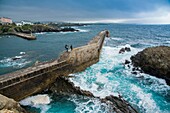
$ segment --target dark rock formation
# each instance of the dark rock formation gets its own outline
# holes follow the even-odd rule
[[[124,47],[126,48],[121,48],[119,52],[119,54],[126,52],[130,52],[132,50],[128,47]]]
[[[103,99],[101,99],[101,101],[107,104],[112,106],[112,110],[111,111],[118,113],[137,113],[137,111],[128,103],[123,99],[122,98],[121,96],[117,97],[116,97],[112,95],[111,95],[109,96],[108,96]]]
[[[125,47],[125,51],[130,52],[132,50],[128,47]]]
[[[67,27],[69,28],[64,28],[59,31],[65,32],[69,32],[80,31],[78,30],[73,29],[75,28]]]
[[[131,57],[132,63],[135,67],[141,67],[141,68],[145,73],[158,77],[165,79],[168,85],[170,85],[170,47],[166,46],[160,46],[156,47],[153,47],[145,49],[142,51],[138,53],[134,56]]]
[[[109,107],[110,112],[123,113],[137,113],[137,111],[129,104],[124,100],[123,100],[121,96],[120,97],[116,97],[111,95],[106,97],[107,98],[100,99],[99,97],[95,97],[91,92],[80,89],[80,87],[75,87],[73,83],[69,81],[69,79],[61,77],[58,77],[56,81],[49,89],[50,92],[53,92],[59,95],[67,95],[76,94],[84,96],[87,96],[93,98],[99,99],[99,101],[103,102],[101,103],[106,103]]]
[[[120,53],[118,54],[123,53],[125,52],[125,48],[121,48],[119,52]]]
[[[12,99],[8,98],[7,97],[0,94],[0,113],[27,113],[19,104],[19,103]]]
[[[80,87],[75,87],[74,84],[67,79],[62,77],[58,77],[56,80],[56,81],[49,89],[49,91],[56,92],[54,93],[65,95],[76,94],[85,96],[94,97],[94,96],[91,92],[82,90],[81,91]]]
[[[129,60],[125,60],[125,63],[123,64],[129,64],[131,62]]]

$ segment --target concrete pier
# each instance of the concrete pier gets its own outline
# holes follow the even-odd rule
[[[69,52],[65,52],[57,59],[56,60],[44,63],[41,63],[37,65],[11,73],[3,75],[0,76],[0,93],[6,96],[14,99],[18,101],[27,97],[31,95],[42,91],[46,89],[51,84],[55,82],[56,78],[62,76],[66,76],[69,74],[82,71],[84,70],[91,65],[98,62],[99,60],[100,54],[103,44],[105,37],[106,36],[108,32],[106,31],[101,31],[98,35],[93,38],[87,45],[76,48]]]
[[[22,38],[29,40],[36,40],[36,37],[34,35],[22,33],[14,33],[12,34]]]

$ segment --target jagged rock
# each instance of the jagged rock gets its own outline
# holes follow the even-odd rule
[[[131,62],[129,60],[125,60],[125,63],[123,64],[129,64]]]
[[[19,103],[14,100],[0,94],[0,113],[27,113],[19,104]]]
[[[119,97],[116,97],[112,95],[108,96],[107,96],[103,99],[101,99],[101,101],[112,106],[112,111],[118,113],[137,113],[137,111],[127,102],[119,95]]]
[[[61,77],[59,77],[59,79],[58,77],[56,81],[49,89],[49,91],[52,92],[56,93],[60,95],[67,95],[76,94],[84,96],[87,96],[93,98],[99,99],[99,101],[103,102],[101,103],[106,103],[109,107],[110,109],[108,110],[112,113],[114,112],[119,113],[137,113],[137,111],[129,104],[124,100],[123,100],[121,96],[120,97],[116,97],[111,95],[112,96],[107,96],[106,98],[100,99],[99,97],[95,97],[91,92],[80,89],[80,87],[75,87],[73,83],[69,81],[69,79]]]
[[[131,57],[132,63],[135,67],[140,67],[145,73],[158,77],[165,79],[168,85],[170,85],[170,47],[166,46],[159,46],[157,47],[153,47],[147,48],[142,51],[138,53],[134,56]]]
[[[68,27],[70,28],[64,28],[59,31],[65,32],[69,32],[68,31],[70,32],[79,31],[74,29],[74,28]]]
[[[138,72],[134,71],[131,73],[137,75],[137,73]]]
[[[132,50],[128,47],[125,47],[125,51],[130,52]]]
[[[125,48],[121,48],[119,52],[119,54],[124,53],[125,52]]]
[[[121,48],[119,52],[119,54],[126,52],[130,52],[131,51],[130,47],[124,47],[126,48]]]
[[[67,78],[59,77],[55,80],[57,81],[49,88],[49,92],[50,91],[60,94],[68,95],[73,94],[77,94],[91,97],[95,97],[94,96],[91,92],[79,89],[81,88],[79,87],[75,87],[73,83],[68,80]]]

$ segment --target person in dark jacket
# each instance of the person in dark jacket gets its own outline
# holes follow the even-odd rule
[[[68,53],[68,45],[66,43],[65,48]]]

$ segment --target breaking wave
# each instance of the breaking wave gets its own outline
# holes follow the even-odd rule
[[[170,92],[170,87],[166,84],[165,80],[154,77],[143,73],[137,72],[137,74],[132,74],[132,70],[133,66],[128,67],[123,65],[124,61],[126,60],[130,60],[130,57],[138,52],[142,50],[143,49],[134,48],[129,45],[124,45],[126,46],[111,47],[105,46],[103,49],[100,61],[96,64],[95,64],[88,68],[83,72],[75,74],[71,74],[76,77],[70,78],[70,79],[75,85],[80,87],[85,90],[92,92],[95,96],[105,97],[109,95],[113,95],[118,96],[118,94],[122,95],[124,99],[131,103],[131,104],[141,112],[146,113],[168,113],[170,105],[166,98],[169,98]],[[119,50],[123,47],[130,47],[131,51],[130,52],[126,52],[123,54],[119,54]],[[159,101],[156,100],[159,98]]]

